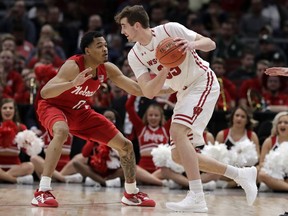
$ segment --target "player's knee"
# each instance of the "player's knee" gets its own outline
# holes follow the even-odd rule
[[[132,151],[133,153],[133,145],[131,141],[125,138],[125,139],[121,145],[117,146],[118,149],[115,149],[120,153],[118,154],[123,155],[130,154]]]
[[[67,140],[69,132],[69,130],[68,126],[55,126],[57,127],[53,127],[53,138],[56,138],[63,141],[64,143]]]

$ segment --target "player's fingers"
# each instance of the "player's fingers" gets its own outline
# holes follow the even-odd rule
[[[92,70],[92,69],[93,68],[89,67],[87,68],[81,72],[80,73],[82,76],[84,74],[85,75],[89,72],[93,71]]]
[[[90,74],[85,77],[85,81],[91,78],[92,78],[92,76],[94,75]]]

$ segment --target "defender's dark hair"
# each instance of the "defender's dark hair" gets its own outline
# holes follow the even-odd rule
[[[92,32],[87,32],[82,38],[80,44],[80,48],[83,54],[85,54],[85,48],[87,47],[93,42],[94,38],[103,37],[104,37],[102,33],[98,31],[90,31]]]
[[[120,12],[114,17],[116,23],[120,24],[121,19],[126,18],[127,18],[127,22],[132,26],[137,22],[139,22],[142,26],[145,29],[149,27],[149,17],[147,13],[142,5],[135,5],[133,6],[127,6]]]

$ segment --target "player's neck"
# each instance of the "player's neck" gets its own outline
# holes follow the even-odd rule
[[[88,56],[85,56],[84,58],[84,62],[85,68],[86,68],[90,67],[94,69],[95,68],[97,68],[100,64],[99,63],[95,63],[95,61]]]
[[[150,28],[146,29],[141,34],[139,37],[139,38],[138,42],[143,46],[144,46],[148,45],[151,41],[153,37],[152,33]]]

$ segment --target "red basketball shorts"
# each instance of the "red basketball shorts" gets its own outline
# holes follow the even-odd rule
[[[39,120],[44,128],[53,136],[53,125],[59,121],[63,121],[67,123],[69,127],[71,134],[81,138],[85,140],[89,140],[93,141],[107,144],[119,131],[112,122],[107,119],[102,115],[96,112],[92,108],[75,110],[71,109],[58,108],[50,104],[46,100],[41,100],[38,104],[37,112]]]

